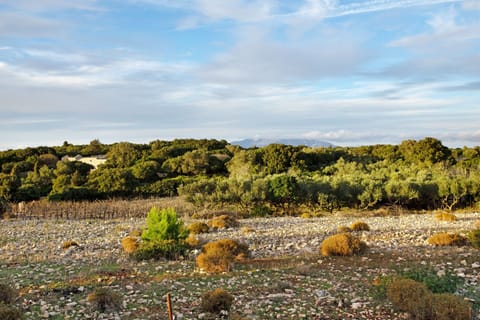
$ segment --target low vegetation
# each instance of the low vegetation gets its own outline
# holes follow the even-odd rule
[[[91,305],[94,310],[102,313],[108,311],[118,311],[121,307],[121,300],[122,302],[121,296],[117,293],[113,292],[111,289],[102,287],[96,289],[87,296],[87,300]]]
[[[229,311],[231,307],[234,300],[233,296],[225,290],[221,288],[218,288],[211,291],[208,291],[203,294],[201,298],[201,307],[202,311],[211,313],[218,314],[222,311]]]
[[[238,242],[234,240],[226,239],[221,239],[221,240],[210,242],[203,246],[201,253],[196,257],[197,266],[202,270],[213,273],[218,272],[224,272],[232,270],[234,262],[247,258],[250,254],[249,250],[247,245]]]
[[[457,219],[456,215],[452,214],[454,213],[444,212],[440,212],[442,213],[437,213],[435,216],[436,220],[441,221],[456,221]]]
[[[369,225],[366,223],[362,221],[357,221],[353,223],[352,223],[350,227],[351,230],[354,231],[369,231],[370,229]]]
[[[468,231],[467,237],[472,246],[476,248],[480,248],[480,229],[476,229],[469,232]]]
[[[348,256],[363,253],[367,249],[367,245],[358,238],[349,233],[339,233],[331,236],[327,238],[321,243],[321,247],[320,251],[323,256]]]
[[[396,309],[410,313],[415,319],[422,320],[432,319],[432,295],[425,284],[409,279],[398,279],[389,284],[387,288],[387,297]]]
[[[439,234],[435,234],[428,238],[428,243],[432,245],[441,246],[462,246],[466,244],[467,240],[465,237],[459,234],[455,233],[437,233]]]

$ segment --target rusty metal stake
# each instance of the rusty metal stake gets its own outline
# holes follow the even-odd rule
[[[167,293],[167,298],[166,296],[167,301],[168,317],[169,320],[173,320],[173,314],[171,302],[171,298],[170,293]]]

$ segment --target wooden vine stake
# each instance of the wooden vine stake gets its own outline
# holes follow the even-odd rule
[[[166,296],[167,304],[168,314],[168,318],[169,320],[173,320],[173,314],[171,302],[171,298],[170,293],[167,293],[167,298]]]

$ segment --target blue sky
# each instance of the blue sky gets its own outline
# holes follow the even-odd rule
[[[398,142],[430,136],[439,138],[448,146],[480,146],[480,0],[195,0],[0,0],[0,149],[45,145],[61,145],[65,140],[75,144],[87,143],[94,139],[107,143],[122,141],[145,143],[156,139],[193,138],[214,138],[232,140],[255,137],[276,138],[317,138],[339,145],[359,145]]]

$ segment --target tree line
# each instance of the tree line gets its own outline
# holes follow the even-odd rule
[[[245,149],[222,140],[206,139],[179,139],[171,141],[156,140],[146,144],[123,142],[107,145],[95,139],[86,145],[73,145],[67,142],[57,147],[42,147],[0,151],[0,198],[2,202],[16,202],[36,200],[45,198],[52,201],[69,200],[89,200],[117,198],[184,196],[187,200],[204,207],[233,207],[237,210],[254,214],[283,213],[293,213],[301,206],[326,211],[332,211],[344,208],[373,209],[384,206],[395,205],[410,209],[453,209],[480,205],[480,147],[448,148],[435,138],[426,138],[421,140],[407,140],[397,145],[377,145],[354,147],[311,148],[304,146],[273,144],[260,148]],[[89,164],[78,161],[66,161],[64,156],[77,156],[105,155],[107,160],[96,168]]]

